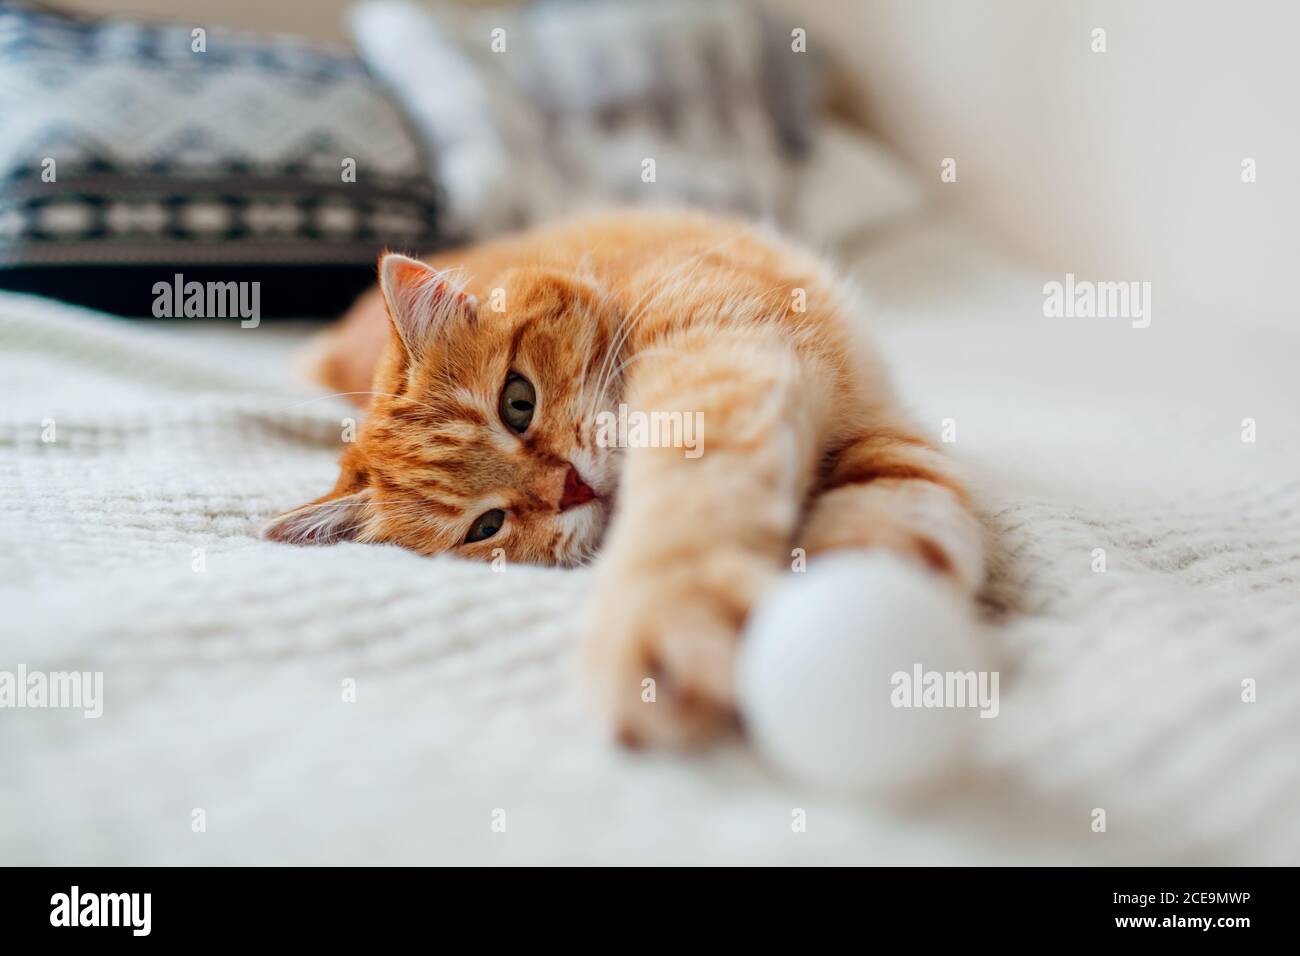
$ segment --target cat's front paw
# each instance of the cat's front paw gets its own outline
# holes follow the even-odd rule
[[[586,660],[601,706],[612,722],[617,739],[626,746],[685,747],[698,745],[735,729],[734,672],[738,639],[761,573],[714,560],[705,566],[639,574],[627,572],[600,576],[585,646]]]
[[[654,746],[681,747],[701,744],[734,726],[733,672],[738,626],[707,603],[679,595],[665,595],[660,599],[633,607],[609,600],[598,603],[586,644],[586,653],[601,708],[611,721],[617,740],[628,747]]]

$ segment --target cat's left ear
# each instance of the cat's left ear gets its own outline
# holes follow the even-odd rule
[[[441,272],[418,260],[397,253],[388,253],[381,257],[379,268],[381,289],[394,325],[409,354],[415,355],[429,339],[443,330],[448,323],[458,318],[472,318],[477,315],[478,303],[474,296],[464,291],[447,272]]]
[[[331,495],[273,518],[260,531],[264,539],[299,545],[327,545],[356,539],[370,514],[371,491],[366,487],[359,491],[338,495]]]

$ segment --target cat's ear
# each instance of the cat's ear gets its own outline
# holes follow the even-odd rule
[[[356,539],[370,513],[371,489],[364,489],[334,497],[328,497],[285,513],[273,519],[262,528],[261,535],[264,539],[298,545],[327,545]]]
[[[397,253],[387,253],[381,257],[379,266],[380,284],[393,324],[409,354],[415,355],[430,337],[436,335],[451,321],[459,317],[473,318],[477,313],[477,299],[462,289],[449,273],[441,272],[418,260]]]

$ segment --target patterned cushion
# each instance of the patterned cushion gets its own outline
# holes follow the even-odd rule
[[[0,286],[38,291],[130,314],[149,314],[154,278],[264,280],[262,311],[267,315],[336,312],[373,277],[375,257],[385,247],[424,252],[443,244],[442,195],[430,177],[428,160],[400,114],[354,56],[301,41],[258,37],[214,28],[197,40],[190,25],[78,19],[0,5]]]

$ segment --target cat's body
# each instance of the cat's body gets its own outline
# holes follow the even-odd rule
[[[273,521],[266,532],[274,539],[316,544],[346,539],[397,543],[421,552],[563,564],[582,563],[600,549],[586,650],[607,709],[625,742],[676,743],[698,740],[732,717],[733,654],[746,614],[775,578],[803,556],[844,547],[884,547],[915,558],[967,593],[982,576],[979,530],[948,462],[900,413],[879,360],[851,336],[851,319],[830,271],[814,257],[748,226],[697,214],[623,211],[566,223],[434,257],[429,267],[396,255],[381,262],[381,288],[363,298],[326,341],[317,368],[325,385],[369,399],[370,413],[342,457],[340,480],[330,495]],[[644,412],[681,413],[704,426],[698,453],[681,447],[609,447],[607,424],[623,404],[624,419]],[[643,701],[644,679],[656,680],[655,704]],[[460,270],[463,285],[435,270]]]

